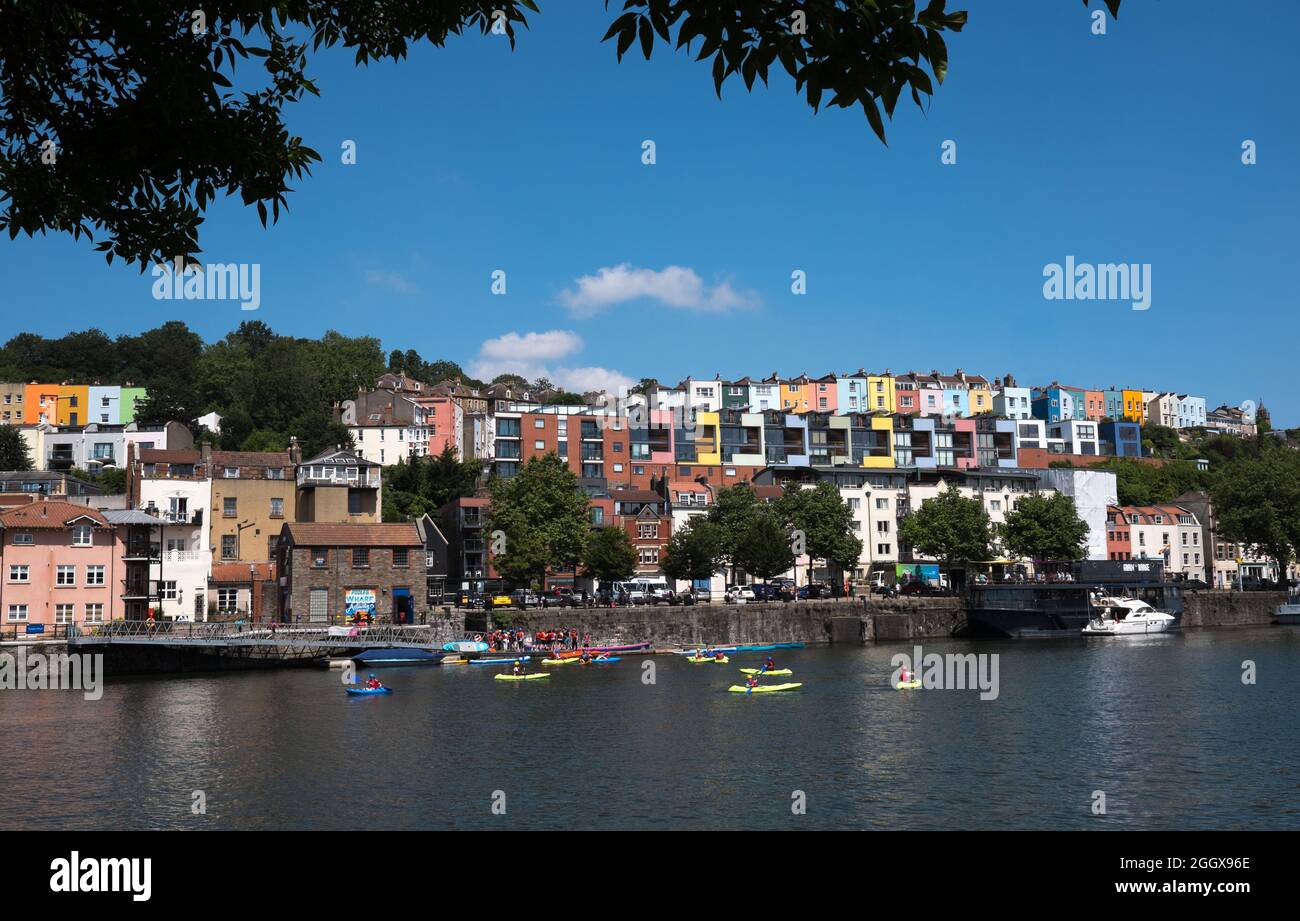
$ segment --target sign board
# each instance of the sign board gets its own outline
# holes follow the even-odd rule
[[[346,591],[345,604],[345,615],[349,617],[359,612],[373,616],[376,612],[376,591],[372,589],[350,589]]]
[[[45,624],[29,624],[26,625],[25,633],[29,635],[34,634],[43,634],[45,631]]]

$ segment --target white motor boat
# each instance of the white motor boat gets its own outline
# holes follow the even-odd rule
[[[1300,593],[1292,593],[1284,604],[1278,606],[1275,617],[1275,622],[1279,624],[1288,625],[1300,624]]]
[[[1178,628],[1178,618],[1174,615],[1156,609],[1147,603],[1138,599],[1122,597],[1101,596],[1093,599],[1093,606],[1096,612],[1087,625],[1082,628],[1082,635],[1113,636],[1142,635],[1172,631]]]

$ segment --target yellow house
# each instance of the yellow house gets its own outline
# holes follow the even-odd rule
[[[76,426],[88,424],[88,413],[89,387],[84,385],[65,385],[59,386],[57,412],[58,426]]]
[[[872,416],[870,420],[872,432],[881,443],[876,447],[885,449],[881,454],[879,450],[874,454],[867,454],[863,456],[861,466],[868,468],[891,468],[895,467],[893,433],[893,420],[891,416],[882,414]],[[889,392],[892,398],[893,389],[891,385]],[[874,395],[874,388],[868,394]]]
[[[1146,418],[1146,404],[1143,391],[1126,389],[1122,391],[1123,405],[1123,420],[1145,424]]]
[[[806,375],[802,375],[798,378],[780,381],[780,404],[783,411],[794,413],[801,413],[810,411],[809,394],[810,381]]]
[[[720,425],[720,412],[697,411],[695,415],[695,427],[696,463],[700,465],[707,465],[716,466],[721,465],[721,453],[719,441]]]
[[[896,413],[895,379],[892,374],[887,371],[884,375],[867,375],[866,411]]]
[[[982,378],[974,378],[969,381],[968,400],[968,409],[969,415],[974,416],[993,411],[993,393],[986,380]]]

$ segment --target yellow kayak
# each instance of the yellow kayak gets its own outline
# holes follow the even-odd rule
[[[790,669],[776,669],[768,671],[762,671],[761,669],[747,668],[743,668],[739,670],[745,674],[750,674],[757,675],[761,677],[768,676],[789,676],[793,674]]]
[[[582,659],[575,657],[571,658],[559,659],[542,659],[541,662],[544,665],[558,666],[579,663]]]
[[[785,691],[797,689],[802,687],[802,683],[787,683],[776,685],[760,685],[752,688],[745,686],[733,685],[728,690],[734,693],[764,693]]]
[[[549,673],[534,673],[525,675],[514,675],[498,674],[494,676],[495,680],[516,681],[520,681],[549,678]]]
[[[920,679],[913,679],[907,682],[900,682],[895,685],[898,690],[921,688],[922,684]]]
[[[729,662],[729,658],[725,657],[719,659],[713,658],[687,657],[686,661],[694,663],[711,663],[726,664]]]

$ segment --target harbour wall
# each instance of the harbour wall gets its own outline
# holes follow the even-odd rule
[[[829,643],[896,642],[949,636],[966,619],[960,599],[953,597],[872,598],[848,600],[804,601],[732,605],[720,604],[679,607],[658,606],[625,608],[558,608],[494,613],[493,626],[523,630],[530,635],[540,630],[574,630],[601,642],[620,643],[649,642],[658,645],[737,644],[776,642]],[[1276,607],[1285,600],[1283,593],[1266,592],[1191,591],[1184,594],[1183,628],[1250,626],[1271,623]]]

